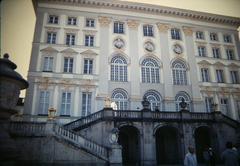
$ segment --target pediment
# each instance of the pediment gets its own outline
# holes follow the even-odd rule
[[[228,67],[233,68],[239,68],[239,65],[238,65],[234,63],[230,63],[228,66]]]
[[[77,54],[78,52],[77,53],[74,49],[70,48],[68,48],[63,50],[62,49],[61,53],[73,54]]]
[[[47,47],[45,48],[40,50],[40,51],[45,52],[57,52],[59,51],[51,47]]]
[[[91,50],[87,50],[82,52],[79,54],[88,55],[99,55],[97,53]]]
[[[219,66],[226,66],[224,64],[220,62],[217,62],[212,65]]]
[[[209,62],[205,60],[202,60],[198,62],[198,64],[205,65],[211,65],[211,63],[209,63]]]

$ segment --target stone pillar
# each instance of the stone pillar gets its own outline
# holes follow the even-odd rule
[[[236,120],[238,119],[237,115],[237,111],[236,108],[237,108],[235,104],[233,94],[230,94],[229,103],[230,107],[229,108],[230,113],[229,111],[230,115],[230,117]]]
[[[117,144],[113,144],[111,147],[111,151],[109,155],[109,160],[110,166],[121,166],[122,164],[122,150],[121,146]]]
[[[58,108],[59,94],[60,96],[59,91],[59,86],[57,85],[54,86],[53,97],[53,108],[57,109],[57,111],[59,111]]]
[[[79,102],[80,104],[79,97],[80,89],[78,85],[76,88],[75,86],[74,99],[74,108],[72,114],[74,116],[80,116],[80,109],[79,106],[80,108]]]
[[[193,32],[191,28],[189,27],[183,27],[183,31],[185,35],[186,51],[186,53],[188,60],[189,67],[190,81],[192,89],[192,99],[193,101],[197,100],[197,101],[201,100],[200,87],[199,89],[198,81],[198,77],[197,65],[195,56],[194,51],[194,47]],[[193,107],[196,112],[197,110],[197,109],[195,105]]]
[[[160,40],[161,50],[162,64],[163,64],[162,68],[163,72],[164,90],[165,96],[164,100],[165,104],[165,108],[168,112],[168,110],[172,110],[174,108],[172,104],[173,104],[174,99],[174,95],[172,85],[171,71],[170,60],[169,48],[168,37],[168,31],[170,27],[170,25],[166,24],[162,24],[158,23],[157,26],[158,27]]]
[[[62,58],[62,53],[58,53],[57,52],[56,57],[55,63],[56,61],[55,65],[56,63],[55,67],[55,71],[58,73],[64,72],[63,71],[62,69],[61,71],[62,61],[63,56]]]

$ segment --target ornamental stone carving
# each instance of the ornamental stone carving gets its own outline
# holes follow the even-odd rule
[[[116,48],[118,49],[122,49],[125,45],[124,41],[122,39],[118,38],[116,39],[115,39],[113,43]]]
[[[151,42],[146,42],[144,45],[145,50],[151,52],[153,52],[155,49],[154,44]]]
[[[183,27],[183,31],[185,35],[190,36],[193,34],[193,31],[191,27]]]
[[[169,28],[170,30],[170,25],[166,24],[157,23],[157,25],[159,32],[167,32],[168,30]]]
[[[128,19],[127,24],[130,29],[137,29],[139,25],[139,22],[135,20],[129,20]]]
[[[98,20],[100,24],[100,26],[105,27],[106,27],[110,24],[111,20],[109,17],[99,17]]]

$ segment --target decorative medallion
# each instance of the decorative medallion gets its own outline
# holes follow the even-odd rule
[[[173,47],[173,51],[177,54],[182,54],[183,50],[181,46],[179,44],[175,44]]]
[[[125,46],[123,45],[125,45],[123,40],[119,38],[116,39],[116,41],[115,39],[113,43],[116,48],[121,49]]]
[[[155,48],[152,42],[146,42],[144,45],[145,50],[151,52],[152,52],[156,49]]]

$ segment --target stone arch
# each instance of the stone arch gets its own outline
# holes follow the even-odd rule
[[[141,66],[144,60],[149,58],[155,60],[157,62],[159,67],[162,68],[162,62],[156,55],[152,54],[148,53],[150,54],[146,54],[140,58],[139,63],[140,67]]]
[[[122,51],[120,50],[118,51],[116,51],[111,54],[108,59],[108,63],[111,64],[112,59],[116,57],[117,56],[121,57],[125,59],[127,63],[127,65],[130,65],[131,61],[130,57]]]
[[[189,69],[189,65],[184,58],[178,57],[174,58],[173,58],[170,63],[171,68],[173,68],[174,64],[177,63],[182,63],[188,71]]]

